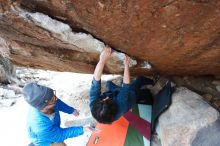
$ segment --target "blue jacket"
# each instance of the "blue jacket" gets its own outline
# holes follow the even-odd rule
[[[30,106],[30,109],[28,115],[27,128],[28,126],[28,133],[31,140],[36,146],[50,146],[52,142],[53,143],[59,143],[64,141],[65,139],[78,136],[83,134],[83,127],[77,127],[61,128],[60,125],[60,116],[59,111],[65,112],[66,113],[71,114],[73,113],[75,109],[69,106],[63,102],[59,99],[58,99],[56,104],[54,108],[55,108],[55,114],[54,118],[50,121],[49,117],[44,114],[37,109],[33,107]]]
[[[118,112],[115,117],[115,120],[119,119],[122,115],[129,111],[131,108],[136,102],[136,96],[134,91],[132,90],[130,90],[130,84],[127,84],[123,83],[122,87],[118,87],[114,88],[112,92],[118,91],[118,93],[113,99],[116,103],[118,106]],[[94,78],[91,85],[90,94],[90,109],[92,109],[95,101],[96,100],[102,95],[101,92],[101,79],[100,81],[96,81]],[[104,92],[103,94],[107,93],[108,92]]]

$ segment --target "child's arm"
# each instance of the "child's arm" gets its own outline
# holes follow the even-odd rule
[[[124,67],[124,72],[123,83],[126,84],[130,84],[130,77],[129,64],[130,58],[126,55],[125,54]]]
[[[105,64],[110,57],[111,55],[111,48],[105,48],[100,55],[100,58],[98,64],[96,66],[94,73],[94,79],[97,81],[101,80],[101,78]]]
[[[97,97],[98,99],[101,93],[101,78],[105,64],[110,57],[111,55],[111,48],[105,48],[100,55],[100,59],[97,65],[96,66],[94,73],[94,76],[90,90],[90,108],[94,107],[93,106],[94,101],[96,101]]]

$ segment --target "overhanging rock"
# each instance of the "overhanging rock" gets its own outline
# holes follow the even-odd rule
[[[219,0],[207,1],[200,1],[196,0],[188,1],[181,0],[175,1],[156,1],[151,0],[129,1],[97,1],[93,0],[89,1],[63,1],[59,0],[49,1],[27,0],[21,0],[13,2],[9,0],[1,1],[0,14],[0,36],[4,38],[8,43],[10,50],[10,59],[16,64],[24,66],[62,71],[66,71],[86,73],[92,73],[96,64],[98,61],[100,52],[106,44],[117,50],[125,53],[133,58],[132,69],[132,74],[148,74],[159,73],[169,75],[220,75],[220,12],[219,8],[220,4]],[[105,73],[121,73],[123,70],[123,59],[120,53],[116,52],[105,68]]]

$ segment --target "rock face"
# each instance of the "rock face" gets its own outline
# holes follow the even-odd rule
[[[6,42],[2,39],[0,39],[0,83],[2,83],[6,84],[11,82],[11,80],[12,82],[14,77],[15,79],[15,72],[14,67],[9,60],[8,58],[7,60],[8,55],[7,48],[8,50]]]
[[[166,112],[162,114],[159,120],[159,133],[162,144],[162,146],[199,146],[203,145],[212,146],[217,146],[220,144],[220,140],[218,136],[219,122],[219,113],[207,103],[203,101],[199,95],[185,88],[182,87],[177,89],[172,98],[172,104]]]
[[[1,56],[0,57],[0,83],[2,83],[6,84],[10,82],[12,77],[15,76],[14,68],[12,64],[11,64],[9,60]]]
[[[117,50],[125,53],[133,58],[132,69],[132,74],[151,74],[157,72],[168,75],[219,75],[220,71],[220,8],[220,1],[216,0],[191,0],[187,1],[183,0],[161,0],[157,1],[151,0],[127,1],[116,0],[112,1],[95,0],[71,1],[55,0],[51,1],[41,0],[19,0],[15,1],[5,0],[0,0],[0,36],[8,42],[11,61],[16,64],[26,66],[63,71],[67,71],[87,73],[92,73],[97,62],[99,54],[106,44]],[[114,56],[105,69],[105,73],[121,73],[123,69],[122,54],[115,52]]]
[[[8,53],[7,43],[2,39],[0,39],[0,108],[3,107],[8,107],[13,105],[16,103],[15,100],[15,98],[19,97],[15,94],[19,92],[20,92],[17,87],[17,85],[15,88],[15,85],[13,83],[18,83],[18,81],[16,77],[15,68],[8,58],[7,59],[9,52]],[[4,85],[7,85],[6,89],[5,90]],[[11,83],[13,84],[9,85],[7,84]]]

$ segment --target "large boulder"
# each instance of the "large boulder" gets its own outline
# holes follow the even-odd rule
[[[217,111],[204,101],[202,99],[199,95],[191,91],[186,88],[181,87],[176,90],[172,97],[172,104],[166,112],[162,114],[160,118],[159,117],[159,122],[157,130],[158,131],[162,146],[203,146],[201,145],[208,146],[219,146],[220,142],[219,135],[220,120],[219,116],[219,112]]]
[[[116,0],[112,1],[94,0],[71,1],[55,0],[51,1],[41,0],[20,0],[16,1],[6,0],[0,0],[0,36],[6,39],[9,45],[10,58],[14,64],[38,68],[86,73],[92,73],[97,62],[99,54],[106,44],[118,51],[124,52],[133,58],[132,70],[132,74],[146,74],[158,73],[170,75],[219,75],[220,71],[220,64],[219,60],[220,56],[220,12],[219,8],[220,4],[219,0],[161,0],[157,1],[153,0],[126,1]],[[114,56],[105,69],[105,73],[121,73],[123,70],[123,55],[115,52]]]

